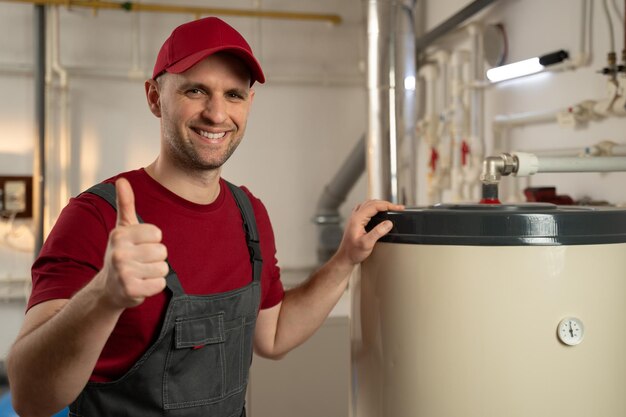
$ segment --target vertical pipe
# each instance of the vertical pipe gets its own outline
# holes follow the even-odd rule
[[[415,205],[417,198],[416,134],[415,130],[417,122],[416,95],[417,73],[415,40],[416,36],[414,12],[416,0],[398,0],[394,8],[394,52],[395,64],[394,68],[395,76],[395,105],[396,135],[390,139],[396,142],[397,176],[395,201],[408,205]]]
[[[390,83],[391,13],[391,0],[366,0],[367,32],[367,72],[368,116],[367,149],[368,192],[369,198],[373,198],[391,200],[392,194],[391,180],[390,149],[388,138],[390,134],[390,120],[389,115],[390,103],[389,96],[391,87]]]
[[[35,208],[33,213],[35,228],[35,243],[34,256],[38,255],[43,244],[44,234],[44,201],[45,179],[45,140],[46,122],[45,118],[46,88],[45,80],[46,72],[46,8],[42,5],[34,5],[34,29],[35,53],[34,57],[35,109],[36,144],[34,158],[33,193],[34,191]]]
[[[416,123],[415,93],[416,77],[416,63],[414,17],[415,0],[367,0],[367,30],[368,42],[367,65],[368,111],[367,159],[369,194],[370,198],[379,198],[395,202],[414,204],[416,199],[415,127]]]
[[[485,144],[483,119],[484,111],[484,90],[470,87],[469,91],[470,103],[469,109],[470,133],[468,142],[470,151],[468,163],[465,174],[465,180],[467,187],[467,192],[466,197],[471,200],[480,199],[480,183],[478,179],[484,157]],[[482,27],[477,24],[469,24],[468,31],[471,37],[471,47],[469,81],[471,84],[484,82],[484,69],[483,36]]]
[[[465,126],[467,121],[466,108],[464,100],[464,68],[468,59],[468,52],[464,50],[456,50],[452,56],[452,108],[453,112],[451,129],[452,143],[451,176],[452,197],[454,202],[459,202],[464,200],[463,189],[462,155],[461,152],[462,144],[466,131]]]

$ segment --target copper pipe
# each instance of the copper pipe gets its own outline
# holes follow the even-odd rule
[[[300,20],[309,20],[328,21],[334,24],[340,24],[342,19],[339,15],[297,12],[290,12],[263,10],[212,8],[188,6],[182,6],[166,4],[159,4],[124,2],[118,2],[91,0],[0,0],[0,1],[16,3],[25,3],[37,5],[66,6],[69,8],[76,7],[88,8],[96,10],[101,9],[109,9],[139,12],[182,13],[195,15],[197,17],[204,15],[214,15],[248,17],[255,17],[275,19]]]

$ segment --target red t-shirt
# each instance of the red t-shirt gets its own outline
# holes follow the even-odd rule
[[[128,179],[133,188],[137,214],[147,223],[155,224],[162,230],[164,243],[168,251],[168,260],[175,271],[186,293],[196,295],[220,293],[246,286],[252,279],[252,270],[241,215],[233,196],[224,181],[220,180],[220,194],[213,203],[206,205],[196,204],[183,199],[165,188],[141,169],[119,175]],[[105,200],[92,194],[86,193],[70,200],[57,221],[32,268],[33,287],[27,308],[51,299],[69,299],[95,276],[102,267],[109,233],[116,223],[116,212]],[[169,298],[169,290],[148,298],[139,306],[125,310],[104,347],[90,380],[95,381],[110,381],[119,378],[135,363],[158,336]],[[267,211],[259,199],[243,188],[251,200],[259,233],[263,263],[261,282],[261,309],[274,307],[282,300],[284,292],[277,263],[274,236]],[[113,182],[116,176],[105,182]]]

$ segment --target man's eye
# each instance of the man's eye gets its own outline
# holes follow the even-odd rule
[[[201,89],[195,88],[191,89],[190,88],[187,92],[187,94],[192,95],[200,95],[204,93]]]

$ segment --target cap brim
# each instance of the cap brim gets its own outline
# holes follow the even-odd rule
[[[260,65],[256,58],[246,50],[242,48],[230,46],[222,46],[224,47],[213,48],[202,50],[186,57],[175,63],[166,69],[167,72],[178,74],[187,70],[205,58],[218,52],[226,52],[231,53],[244,61],[250,72],[251,78],[251,85],[256,81],[263,83],[266,81]]]

